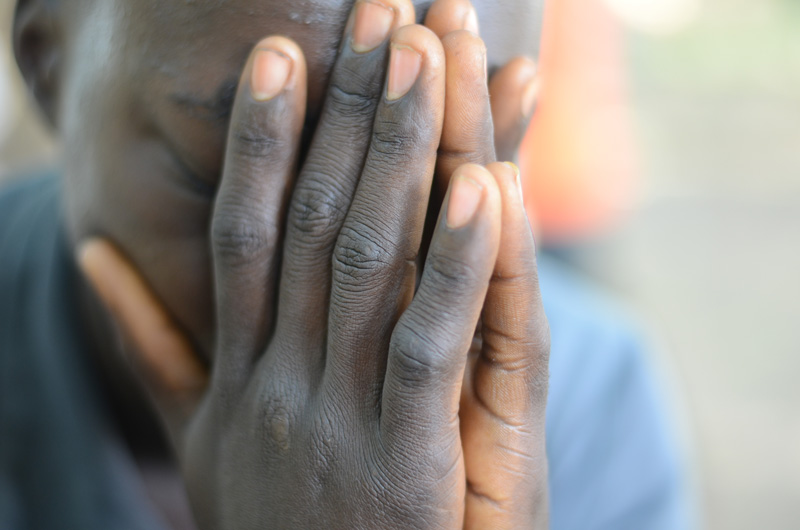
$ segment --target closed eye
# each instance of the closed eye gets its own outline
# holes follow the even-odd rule
[[[181,157],[172,149],[168,149],[171,158],[175,164],[181,176],[181,184],[184,184],[189,190],[206,199],[213,200],[216,195],[216,187],[197,175]]]
[[[206,99],[193,94],[183,93],[171,93],[168,98],[172,103],[185,112],[188,116],[205,121],[226,123],[230,118],[238,86],[238,78],[230,78],[221,84],[213,97]]]

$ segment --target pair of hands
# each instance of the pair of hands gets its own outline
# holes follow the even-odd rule
[[[135,349],[135,360],[170,432],[198,523],[203,528],[535,528],[547,526],[547,467],[544,442],[549,348],[547,323],[539,294],[533,237],[524,211],[516,166],[495,162],[495,147],[507,159],[517,146],[533,106],[534,66],[526,58],[513,61],[487,82],[485,47],[477,34],[477,18],[467,0],[438,0],[430,10],[424,26],[412,25],[416,17],[410,0],[361,0],[354,7],[313,142],[299,172],[300,138],[306,110],[306,65],[300,48],[285,37],[270,37],[258,44],[246,65],[232,115],[224,171],[215,202],[212,231],[217,313],[217,345],[209,375],[186,338],[130,263],[110,243],[96,239],[83,244],[79,258],[84,272]],[[432,187],[446,194],[418,284],[418,262]]]

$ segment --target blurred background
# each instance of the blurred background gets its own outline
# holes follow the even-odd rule
[[[800,528],[800,229],[800,3],[796,0],[550,0],[542,59],[545,79],[539,114],[526,143],[522,169],[532,174],[526,189],[545,244],[633,306],[664,344],[665,367],[672,376],[688,417],[687,432],[693,447],[705,526],[712,529]],[[33,110],[13,63],[8,36],[13,1],[0,0],[0,181],[24,169],[40,166],[55,157],[58,150]]]

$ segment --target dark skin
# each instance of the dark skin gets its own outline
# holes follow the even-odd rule
[[[127,2],[127,17],[114,3],[84,2],[64,14],[31,0],[19,7],[16,30],[17,52],[24,73],[64,138],[67,221],[74,242],[99,234],[115,245],[94,240],[80,250],[86,275],[122,331],[173,442],[201,528],[299,527],[462,528],[546,526],[546,458],[544,454],[547,330],[536,279],[534,247],[511,166],[488,163],[515,150],[524,119],[531,67],[525,61],[499,65],[524,51],[538,11],[527,2],[477,3],[491,71],[499,70],[491,87],[510,105],[490,108],[481,39],[461,30],[466,2],[437,1],[424,26],[401,27],[423,18],[430,3],[382,2],[392,9],[391,40],[358,47],[356,16],[347,25],[350,2],[293,3],[237,1],[215,9],[210,3]],[[268,68],[260,66],[259,51],[270,50],[290,63],[288,78],[278,93],[264,99],[255,79]],[[390,50],[406,50],[419,59],[417,74],[405,85],[386,71]],[[449,191],[430,246],[422,243],[431,186]],[[471,362],[466,359],[479,319],[482,331]],[[429,251],[418,289],[416,256]],[[292,37],[263,39],[244,63],[259,37],[277,32]],[[97,324],[98,350],[111,331]]]

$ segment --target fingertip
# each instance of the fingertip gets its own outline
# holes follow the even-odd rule
[[[498,185],[504,208],[503,213],[505,217],[511,217],[515,218],[524,215],[524,201],[520,168],[513,162],[495,162],[486,167],[494,177]]]
[[[386,96],[389,101],[395,101],[401,99],[420,83],[440,93],[439,98],[444,102],[444,70],[445,64],[444,53],[441,42],[429,29],[419,25],[409,25],[398,29],[391,37],[391,54]],[[441,116],[436,116],[436,122],[441,122]],[[443,114],[443,109],[438,109],[439,114]]]
[[[407,25],[412,24],[416,21],[416,10],[412,1],[413,0],[379,0],[390,7],[397,13],[396,24],[400,27]]]
[[[281,36],[270,36],[260,41],[255,47],[251,55],[249,71],[252,97],[257,101],[269,101],[285,91],[305,93],[306,85],[307,68],[304,55],[298,44],[289,38]]]
[[[278,35],[273,35],[263,39],[255,46],[255,50],[264,49],[269,49],[284,54],[296,64],[301,65],[305,68],[305,57],[299,45],[293,40],[287,37]]]
[[[508,161],[506,162],[495,162],[488,165],[487,169],[493,176],[497,180],[499,185],[506,184],[512,184],[516,185],[520,175],[520,171],[517,165],[513,162]]]
[[[397,28],[416,23],[416,9],[412,0],[358,0],[352,14],[356,15],[360,4],[367,3],[371,3],[387,8],[395,13],[394,23]]]
[[[109,288],[113,286],[113,282],[104,282],[105,271],[110,267],[114,267],[116,253],[110,243],[103,239],[97,237],[93,237],[80,242],[77,247],[75,254],[77,263],[79,267],[106,304],[111,304]]]
[[[490,89],[493,94],[498,94],[506,96],[521,92],[528,84],[538,77],[538,67],[536,62],[532,58],[521,56],[513,59],[498,70],[493,74],[490,84]]]
[[[394,29],[414,23],[415,19],[415,9],[410,0],[358,0],[352,9],[345,33],[350,36],[350,45],[353,51],[359,54],[369,53],[378,48],[387,38]]]
[[[496,149],[499,159],[510,159],[516,156],[536,107],[539,94],[539,79],[537,67],[535,61],[527,57],[517,57],[498,70],[492,77],[489,84],[489,90],[491,102],[491,111],[494,125]]]
[[[462,19],[462,26],[464,30],[471,32],[479,36],[480,32],[479,22],[476,10],[470,4],[470,7],[464,15]]]
[[[477,116],[482,114],[484,108],[489,109],[486,105],[488,69],[487,50],[485,43],[479,36],[464,30],[460,30],[448,34],[441,42],[446,57],[447,67],[448,100],[451,109],[455,110],[457,115],[464,113]]]
[[[411,48],[424,57],[430,66],[442,66],[444,62],[444,53],[441,41],[432,31],[424,26],[416,24],[412,24],[397,29],[392,36],[391,41],[393,46],[401,47],[404,46]]]
[[[485,167],[478,164],[468,163],[458,167],[454,173],[453,178],[462,177],[470,178],[480,183],[482,187],[489,189],[490,188],[496,187],[492,173]]]
[[[517,56],[508,63],[507,67],[510,72],[516,72],[526,77],[531,77],[538,74],[538,64],[533,58],[526,56]]]
[[[533,114],[540,95],[541,87],[541,79],[537,76],[535,76],[528,81],[522,93],[522,97],[521,101],[522,105],[521,109],[522,115],[526,118],[530,118]]]
[[[503,242],[501,246],[501,256],[504,248],[529,249],[535,254],[536,244],[532,226],[525,206],[520,168],[512,162],[496,162],[488,166],[489,171],[495,176],[500,192],[503,206],[502,215],[502,232]]]
[[[454,48],[467,45],[470,46],[478,46],[485,50],[485,45],[483,39],[475,33],[465,30],[456,30],[449,33],[440,39],[446,49]]]
[[[450,33],[441,40],[443,48],[449,60],[454,60],[461,64],[466,64],[472,66],[479,66],[484,79],[482,82],[485,87],[485,79],[487,76],[487,51],[485,43],[482,38],[471,32],[464,30],[459,30]]]
[[[450,194],[447,211],[447,226],[452,229],[460,229],[469,223],[474,217],[483,199],[484,189],[481,182],[465,174],[456,174],[452,180]]]
[[[124,320],[127,300],[123,293],[130,288],[130,272],[126,266],[126,262],[112,244],[105,239],[98,237],[92,237],[79,243],[75,253],[77,263],[92,291],[102,305],[117,321]]]
[[[437,0],[429,9],[425,19],[425,25],[433,31],[439,38],[443,38],[450,33],[459,30],[465,30],[474,34],[479,34],[479,25],[477,13],[469,0]]]
[[[490,83],[490,90],[496,115],[503,119],[518,120],[520,116],[525,117],[530,117],[539,91],[540,81],[537,64],[532,58],[521,56],[513,59],[494,74]]]
[[[500,194],[494,176],[485,167],[475,164],[465,164],[455,171],[451,180],[449,195],[447,201],[447,211],[446,218],[447,226],[451,229],[459,229],[465,227],[479,217],[478,213],[484,213],[491,220],[498,219],[502,210]]]
[[[77,245],[75,254],[77,263],[79,264],[84,271],[91,268],[94,263],[99,252],[102,253],[102,249],[103,241],[97,238],[91,238],[83,241]]]

